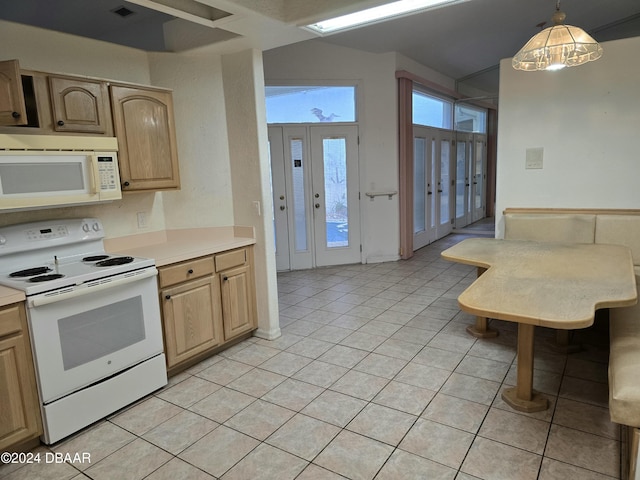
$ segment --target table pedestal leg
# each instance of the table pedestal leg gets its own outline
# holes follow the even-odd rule
[[[570,335],[570,331],[558,329],[556,332],[555,339],[549,340],[548,345],[553,351],[557,353],[566,354],[575,353],[582,350],[582,346],[579,344],[571,344],[569,339]]]
[[[533,390],[534,336],[535,326],[528,324],[518,323],[517,372],[517,386],[505,389],[502,393],[502,399],[509,405],[516,410],[530,413],[544,410],[548,408],[548,400]]]
[[[474,325],[470,325],[466,327],[466,331],[471,335],[477,338],[493,338],[499,335],[499,331],[488,327],[488,319],[485,317],[476,317],[476,321]],[[477,267],[477,277],[480,277],[487,269],[483,267]]]
[[[476,317],[476,323],[473,325],[468,325],[465,330],[471,335],[477,338],[493,338],[498,336],[499,332],[498,330],[488,327],[488,319],[485,317]]]

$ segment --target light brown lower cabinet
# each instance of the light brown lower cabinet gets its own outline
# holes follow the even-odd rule
[[[170,375],[198,360],[221,349],[236,338],[257,328],[255,286],[255,280],[253,270],[253,247],[244,247],[210,256],[198,258],[159,268],[160,297],[162,309],[165,349],[168,370]]]
[[[8,450],[15,446],[37,438],[42,432],[40,411],[32,357],[24,305],[20,303],[0,308],[0,451]]]

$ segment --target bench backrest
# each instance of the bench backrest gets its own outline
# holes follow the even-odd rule
[[[597,216],[596,223],[596,228],[595,243],[608,244],[620,244],[629,247],[631,251],[634,265],[640,265],[640,215],[611,215],[603,214]]]
[[[594,209],[534,209],[518,208],[504,210],[505,232],[505,239],[511,239],[554,242],[615,244],[625,245],[630,248],[636,270],[640,274],[640,210]]]
[[[518,240],[525,240],[547,242],[590,243],[594,243],[596,226],[596,216],[592,214],[530,213],[508,213],[504,215],[505,225],[505,239]]]

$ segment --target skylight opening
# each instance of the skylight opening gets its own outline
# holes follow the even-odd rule
[[[308,25],[307,28],[320,33],[324,34],[352,28],[366,24],[384,21],[396,17],[423,10],[439,7],[445,4],[457,3],[464,0],[399,0],[397,1],[345,15]]]

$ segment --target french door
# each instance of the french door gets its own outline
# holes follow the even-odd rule
[[[456,139],[455,210],[455,228],[462,228],[485,217],[485,193],[486,165],[486,136],[479,134],[456,132]]]
[[[413,248],[416,250],[450,233],[452,228],[451,219],[453,191],[452,182],[453,174],[452,170],[454,149],[452,143],[452,132],[438,129],[422,127],[414,125],[414,214],[413,223],[414,229]]]
[[[361,252],[358,175],[358,136],[357,125],[307,125],[303,126],[269,126],[269,135],[276,252],[276,267],[279,271],[361,262]]]
[[[473,150],[474,145],[472,133],[466,133],[456,132],[456,170],[455,193],[456,198],[455,203],[455,228],[462,228],[473,222],[471,205],[473,196],[471,192],[472,188]]]
[[[486,146],[487,144],[486,135],[474,134],[474,140],[472,177],[472,189],[471,193],[472,199],[471,205],[472,215],[472,221],[475,222],[485,217],[486,213],[486,191],[487,163]]]

